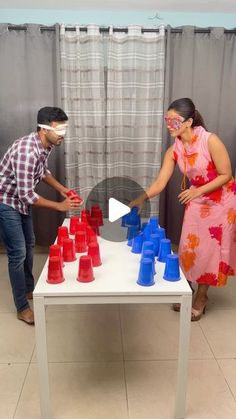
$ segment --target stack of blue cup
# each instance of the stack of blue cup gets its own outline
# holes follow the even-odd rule
[[[143,241],[142,252],[142,253],[146,250],[153,250],[154,252],[154,243],[151,241]]]
[[[144,250],[142,253],[142,258],[148,258],[152,259],[153,263],[153,275],[157,274],[156,273],[155,266],[155,255],[153,250],[152,250],[146,249],[148,250]]]
[[[144,236],[144,240],[146,240],[146,241],[150,239],[150,235],[152,234],[152,227],[150,223],[147,223],[144,228],[143,231]]]
[[[168,239],[161,239],[160,242],[160,244],[158,256],[158,261],[161,262],[166,262],[167,256],[167,255],[171,254],[171,241]]]
[[[154,285],[155,281],[154,282],[153,267],[153,263],[152,259],[148,258],[142,258],[140,262],[139,276],[138,277],[137,284],[141,285],[142,286],[150,286]]]
[[[172,282],[180,280],[180,279],[179,258],[177,254],[169,254],[168,256],[167,254],[165,269],[163,278],[168,281],[170,281]]]
[[[139,231],[141,227],[141,218],[138,212],[139,210],[139,208],[137,207],[133,207],[128,215],[127,222],[130,225],[135,225],[139,226]]]
[[[156,233],[152,233],[150,236],[150,241],[153,242],[154,248],[155,257],[156,256],[158,256],[159,248],[159,235]]]
[[[133,238],[132,245],[132,253],[140,254],[142,252],[143,240],[143,233],[139,233],[138,235]]]
[[[166,238],[166,233],[164,228],[160,227],[159,228],[155,230],[155,234],[159,235],[158,236],[157,247],[157,256],[159,252],[160,242],[162,239]]]
[[[127,236],[128,240],[127,244],[128,246],[132,246],[133,239],[138,235],[139,231],[139,227],[136,225],[132,225],[128,227]]]
[[[156,229],[160,228],[159,227],[159,218],[156,216],[151,216],[149,220],[149,223],[151,226],[152,233],[155,233]]]
[[[145,228],[148,224],[148,222],[142,222],[141,231],[143,232]]]

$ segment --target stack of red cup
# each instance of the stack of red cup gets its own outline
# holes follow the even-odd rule
[[[70,219],[70,226],[69,231],[71,235],[74,235],[76,231],[77,225],[78,224],[80,220],[78,216],[71,216]]]
[[[66,262],[70,262],[76,260],[75,251],[75,247],[73,239],[67,238],[63,240],[63,260]]]
[[[89,224],[90,218],[90,214],[89,210],[85,209],[84,208],[81,212],[81,221],[87,224]]]
[[[91,207],[91,218],[96,218],[98,221],[98,226],[103,226],[103,214],[101,208],[97,205],[95,205]]]
[[[90,282],[94,280],[93,269],[92,265],[92,261],[91,256],[81,256],[79,262],[79,267],[77,279],[80,282]]]
[[[49,247],[49,257],[55,256],[60,257],[62,267],[63,267],[63,263],[62,250],[61,246],[57,244],[54,244]]]
[[[50,256],[49,259],[48,267],[48,271],[47,282],[51,284],[57,284],[63,282],[64,280],[63,272],[62,267],[61,260],[59,256]]]
[[[58,229],[57,244],[59,244],[61,247],[63,243],[63,241],[65,238],[69,238],[69,234],[68,229],[66,226],[62,226],[58,227]]]
[[[97,242],[97,236],[93,229],[88,225],[86,229],[87,240],[87,244],[89,244],[91,242]]]
[[[96,235],[100,235],[99,228],[99,222],[98,218],[92,217],[90,217],[89,226],[90,224],[90,226],[96,234]]]
[[[75,251],[78,253],[83,253],[87,251],[87,240],[86,231],[82,231],[76,231],[75,234]]]
[[[92,262],[93,267],[97,267],[101,265],[102,264],[100,255],[99,244],[96,242],[92,242],[88,244],[88,256],[91,256]]]

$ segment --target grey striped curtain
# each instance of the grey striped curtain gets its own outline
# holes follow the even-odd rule
[[[160,27],[159,33],[142,33],[141,27],[133,26],[128,27],[128,33],[122,33],[110,31],[109,35],[103,36],[96,25],[88,25],[86,34],[77,26],[75,32],[67,31],[62,24],[60,33],[61,57],[62,104],[70,119],[69,132],[65,141],[65,167],[68,186],[74,188],[86,198],[93,187],[98,183],[107,178],[122,177],[130,178],[145,188],[151,183],[159,171],[161,156],[163,107],[164,93],[164,27]],[[129,198],[129,191],[125,191],[125,183],[120,199],[127,202]],[[158,198],[152,201],[152,213],[158,213]],[[104,191],[101,191],[100,200],[104,198]]]
[[[115,176],[131,178],[145,189],[155,178],[160,168],[161,156],[164,84],[164,28],[160,28],[159,32],[154,33],[142,32],[140,26],[129,25],[127,33],[113,32],[111,28],[108,45],[107,84],[107,177]],[[151,200],[151,213],[158,213],[158,198]],[[129,201],[130,191],[126,190],[124,185],[121,197],[124,201]]]
[[[67,186],[74,189],[82,195],[85,200],[92,188],[106,177],[106,168],[104,160],[105,146],[105,98],[104,65],[103,36],[99,34],[99,27],[92,25],[88,25],[87,32],[82,32],[77,25],[75,31],[66,31],[63,24],[60,29],[61,67],[62,106],[69,117],[69,128],[68,133],[65,139],[65,164],[66,180]]]

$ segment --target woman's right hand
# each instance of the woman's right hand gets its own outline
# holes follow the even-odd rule
[[[140,196],[135,199],[136,200],[131,201],[128,205],[130,208],[137,207],[139,208],[139,213],[140,213],[143,207],[145,201],[145,197],[141,196]]]

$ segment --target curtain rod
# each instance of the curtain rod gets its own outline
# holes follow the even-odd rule
[[[9,24],[8,26],[8,30],[27,30],[27,25],[15,25]],[[55,31],[55,25],[51,26],[48,26],[40,25],[40,31],[44,32],[45,31]],[[159,32],[159,28],[142,28],[141,31],[143,33],[147,32],[150,33],[155,33]],[[194,29],[194,33],[209,33],[211,32],[211,28],[201,28],[197,29],[198,28]],[[122,28],[118,27],[113,27],[113,32],[123,32],[128,33],[128,28],[126,27]],[[109,33],[110,28],[108,27],[100,27],[99,29],[100,33]],[[234,29],[224,29],[224,33],[229,34],[236,34],[236,28]],[[180,28],[171,28],[171,33],[181,33],[184,31]],[[73,26],[66,26],[65,29],[67,31],[76,31],[76,28]],[[86,32],[87,31],[87,27],[80,27],[80,31],[82,32]],[[164,30],[167,31],[167,29]]]

